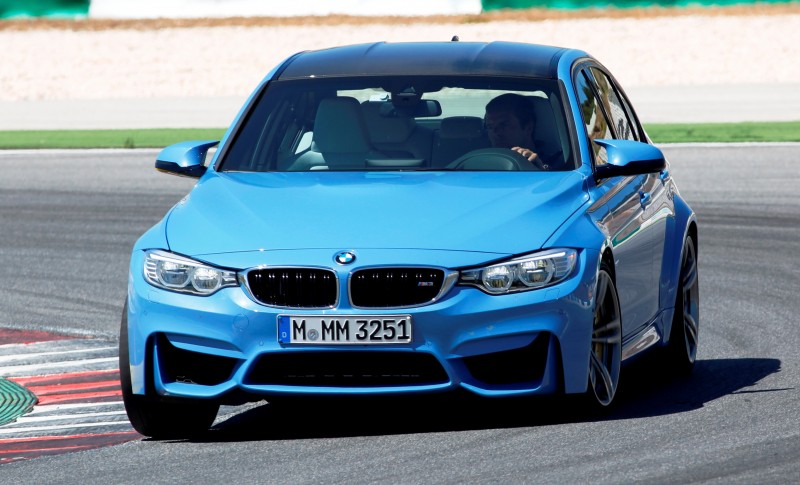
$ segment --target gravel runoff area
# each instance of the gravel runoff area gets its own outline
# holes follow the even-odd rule
[[[567,13],[507,12],[475,16],[425,18],[231,19],[184,21],[0,21],[0,50],[4,56],[0,68],[0,102],[244,96],[249,93],[272,66],[296,51],[363,42],[448,40],[455,34],[463,41],[511,40],[583,48],[607,65],[626,88],[668,86],[749,85],[800,85],[800,2],[778,6],[679,10],[669,9]]]

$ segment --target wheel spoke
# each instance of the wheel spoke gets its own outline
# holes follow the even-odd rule
[[[619,319],[615,319],[602,326],[594,329],[592,337],[592,342],[596,343],[613,344],[618,343],[620,339],[620,323]]]
[[[592,339],[592,343],[599,343],[609,345],[607,344],[612,344],[617,343],[619,339],[618,336],[612,335],[613,336],[601,337],[593,337]]]
[[[697,266],[692,261],[692,264],[688,271],[685,274],[683,278],[683,286],[687,291],[692,288],[693,288],[697,281]]]
[[[697,260],[695,256],[694,246],[687,240],[684,246],[684,253],[681,272],[682,274],[682,284],[685,289],[692,288],[695,284],[697,280]]]
[[[608,279],[605,277],[601,277],[598,282],[597,299],[596,305],[601,309],[605,300],[608,287]]]
[[[610,401],[614,394],[614,386],[611,375],[608,370],[598,357],[595,352],[591,352],[591,366],[594,371],[595,376],[599,376],[606,393],[604,400],[606,399]]]
[[[686,311],[684,314],[684,326],[686,330],[686,336],[693,346],[697,343],[697,335],[698,331],[697,324],[693,316],[690,312]]]

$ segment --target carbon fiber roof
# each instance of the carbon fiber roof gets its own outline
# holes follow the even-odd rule
[[[489,75],[552,78],[556,78],[558,60],[568,49],[557,47],[520,43],[506,42],[477,43],[473,42],[435,42],[391,43],[378,43],[353,45],[303,52],[292,58],[284,65],[278,75],[278,79],[294,79],[320,77],[401,75]]]

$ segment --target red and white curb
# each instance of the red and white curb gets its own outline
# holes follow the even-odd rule
[[[24,459],[114,445],[141,438],[130,426],[121,397],[116,343],[90,339],[64,338],[40,332],[0,330],[0,376],[25,387],[39,399],[32,411],[5,425],[0,427],[0,464]]]

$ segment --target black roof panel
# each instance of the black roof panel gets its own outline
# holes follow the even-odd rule
[[[559,57],[567,49],[556,47],[507,42],[477,43],[469,42],[382,43],[351,45],[301,53],[288,62],[280,74],[278,79],[292,79],[316,77],[365,76],[384,75],[490,75],[556,78],[556,68]]]

